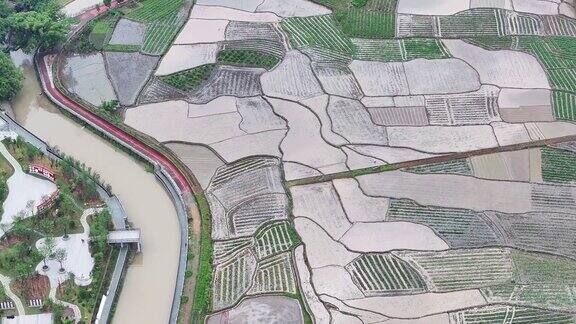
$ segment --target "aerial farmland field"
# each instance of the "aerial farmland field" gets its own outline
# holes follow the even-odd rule
[[[576,323],[576,3],[572,0],[197,0],[146,0],[129,2],[93,20],[66,48],[60,71],[64,89],[97,112],[168,151],[201,186],[195,196],[202,213],[199,229],[191,238],[187,262],[198,265],[187,274],[187,284],[180,306],[180,315],[194,323],[310,323],[325,324],[424,323]]]

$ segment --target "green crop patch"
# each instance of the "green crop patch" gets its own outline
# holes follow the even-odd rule
[[[439,59],[451,57],[447,49],[446,49],[441,41],[434,39],[421,39],[411,38],[407,39],[401,40],[403,44],[405,52],[405,59],[410,60],[419,58],[432,59]]]
[[[280,58],[272,54],[264,53],[260,51],[253,50],[231,49],[226,49],[219,52],[217,58],[217,62],[221,64],[228,65],[251,67],[259,67],[264,68],[270,70],[276,66],[280,62]]]
[[[177,35],[185,20],[175,15],[173,16],[158,20],[148,24],[142,49],[144,53],[152,55],[161,55],[166,52]]]
[[[102,18],[97,20],[93,25],[89,34],[88,39],[91,44],[97,49],[102,50],[109,40],[113,33],[115,27],[117,23],[121,17],[121,12],[115,11]]]
[[[200,86],[204,82],[208,80],[214,69],[215,65],[213,64],[208,64],[206,65],[200,66],[192,69],[161,77],[161,81],[165,83],[178,89],[188,91],[193,90]]]
[[[547,182],[561,183],[572,182],[576,181],[576,154],[572,152],[546,147],[541,148],[542,161],[542,165],[541,167],[543,180]]]
[[[184,0],[145,0],[139,3],[140,7],[134,10],[127,14],[127,17],[134,20],[144,22],[153,22],[159,20],[176,16],[182,5]]]
[[[350,10],[338,12],[334,14],[335,19],[345,35],[350,37],[367,38],[391,38],[395,36],[395,15],[392,13],[376,11],[372,11],[361,9],[352,9]]]

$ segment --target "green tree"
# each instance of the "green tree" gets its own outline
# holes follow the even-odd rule
[[[15,67],[9,56],[7,54],[0,52],[0,77],[0,97],[0,101],[12,99],[19,91],[22,87],[23,75],[21,71]]]
[[[55,239],[52,237],[48,237],[44,240],[44,244],[40,245],[39,251],[43,257],[43,263],[44,261],[43,269],[47,271],[48,267],[46,263],[46,259],[50,257],[54,252],[54,250],[56,246]]]
[[[111,6],[111,2],[113,1],[109,0],[105,0],[103,1],[104,5],[107,5],[105,6],[109,7]]]
[[[104,101],[100,106],[101,109],[108,112],[112,113],[116,111],[117,110],[119,106],[119,102],[116,100],[111,100],[109,101]]]
[[[65,270],[62,263],[64,261],[67,259],[67,252],[65,249],[59,248],[54,251],[54,256],[55,260],[59,262],[60,266],[59,272],[64,273],[65,271]]]
[[[25,52],[32,53],[38,48],[47,50],[52,48],[61,41],[65,40],[70,26],[70,21],[59,17],[49,11],[25,11],[18,12],[8,17],[8,29],[6,41],[7,48],[11,50],[16,50],[21,49]]]

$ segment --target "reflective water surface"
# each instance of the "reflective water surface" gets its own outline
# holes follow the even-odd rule
[[[15,116],[19,123],[51,145],[59,147],[61,151],[83,162],[101,175],[102,179],[111,185],[114,192],[122,202],[133,226],[142,230],[143,250],[129,267],[115,313],[113,323],[166,323],[169,319],[174,287],[177,273],[180,238],[176,212],[168,195],[152,173],[146,172],[142,166],[126,154],[63,115],[41,92],[30,58],[18,53],[13,53],[13,61],[23,69],[26,77],[22,91],[12,104]]]

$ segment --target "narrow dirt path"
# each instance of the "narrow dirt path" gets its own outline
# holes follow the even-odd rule
[[[288,187],[311,184],[330,181],[337,179],[349,178],[361,175],[377,173],[424,165],[425,165],[445,162],[477,156],[505,152],[515,151],[552,145],[567,142],[571,142],[576,141],[576,135],[575,135],[533,141],[490,148],[476,150],[458,153],[450,153],[434,157],[395,163],[372,167],[328,174],[304,178],[288,181],[286,183]]]

